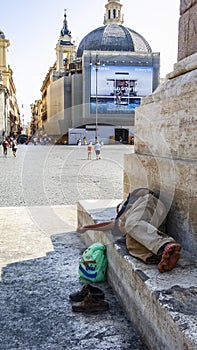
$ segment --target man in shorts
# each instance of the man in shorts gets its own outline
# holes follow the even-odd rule
[[[97,140],[95,144],[94,149],[96,154],[96,158],[97,160],[100,159],[101,147],[101,145],[98,140]]]

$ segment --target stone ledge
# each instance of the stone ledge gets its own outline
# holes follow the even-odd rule
[[[176,77],[194,70],[197,69],[197,53],[195,53],[191,55],[185,58],[184,58],[178,62],[179,63],[174,64],[174,71],[169,73],[166,75],[166,79],[173,79]]]
[[[124,243],[116,242],[119,237],[114,237],[111,232],[105,233],[101,232],[89,231],[82,235],[87,246],[97,241],[101,242],[107,246],[108,263],[108,280],[112,287],[116,293],[128,316],[148,348],[152,350],[158,349],[163,350],[193,350],[197,348],[197,316],[196,306],[197,286],[196,265],[192,264],[185,251],[182,252],[181,258],[176,267],[169,273],[160,274],[156,265],[147,265],[129,255]],[[78,202],[78,224],[81,225],[110,220],[115,217],[115,208],[119,200],[109,200],[101,201],[92,200]]]

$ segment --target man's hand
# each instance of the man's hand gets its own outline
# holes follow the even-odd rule
[[[85,226],[78,226],[76,230],[76,232],[81,233],[82,233],[86,232],[87,228],[86,230]]]

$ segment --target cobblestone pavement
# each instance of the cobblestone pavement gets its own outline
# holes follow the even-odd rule
[[[19,146],[16,159],[10,153],[6,159],[0,156],[0,165],[4,172],[0,185],[1,194],[0,221],[0,266],[2,271],[0,286],[0,350],[61,350],[120,349],[145,350],[145,347],[134,330],[115,295],[107,282],[97,284],[104,292],[110,307],[108,311],[96,314],[73,313],[69,294],[82,288],[87,281],[80,279],[77,271],[80,257],[85,248],[80,236],[75,232],[76,222],[76,203],[79,199],[112,198],[122,198],[122,181],[123,155],[125,151],[131,152],[132,148],[124,146],[104,146],[101,160],[88,161],[85,147],[53,146],[30,146]]]
[[[0,206],[24,206],[47,205],[59,205],[74,204],[81,199],[95,199],[122,198],[123,186],[123,159],[124,153],[129,153],[133,152],[133,146],[123,145],[104,145],[102,151],[100,160],[96,160],[94,153],[92,161],[87,159],[87,147],[83,146],[79,148],[76,146],[46,146],[40,145],[34,146],[31,144],[27,146],[20,145],[15,159],[10,149],[7,159],[0,155],[0,166],[4,171],[4,176],[0,184],[0,191],[2,200]]]

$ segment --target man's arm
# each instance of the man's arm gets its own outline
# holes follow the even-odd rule
[[[95,224],[89,225],[79,226],[76,231],[79,233],[83,233],[89,230],[101,231],[105,231],[112,230],[114,227],[114,223],[116,222],[112,221],[108,221],[110,222],[106,222]]]

